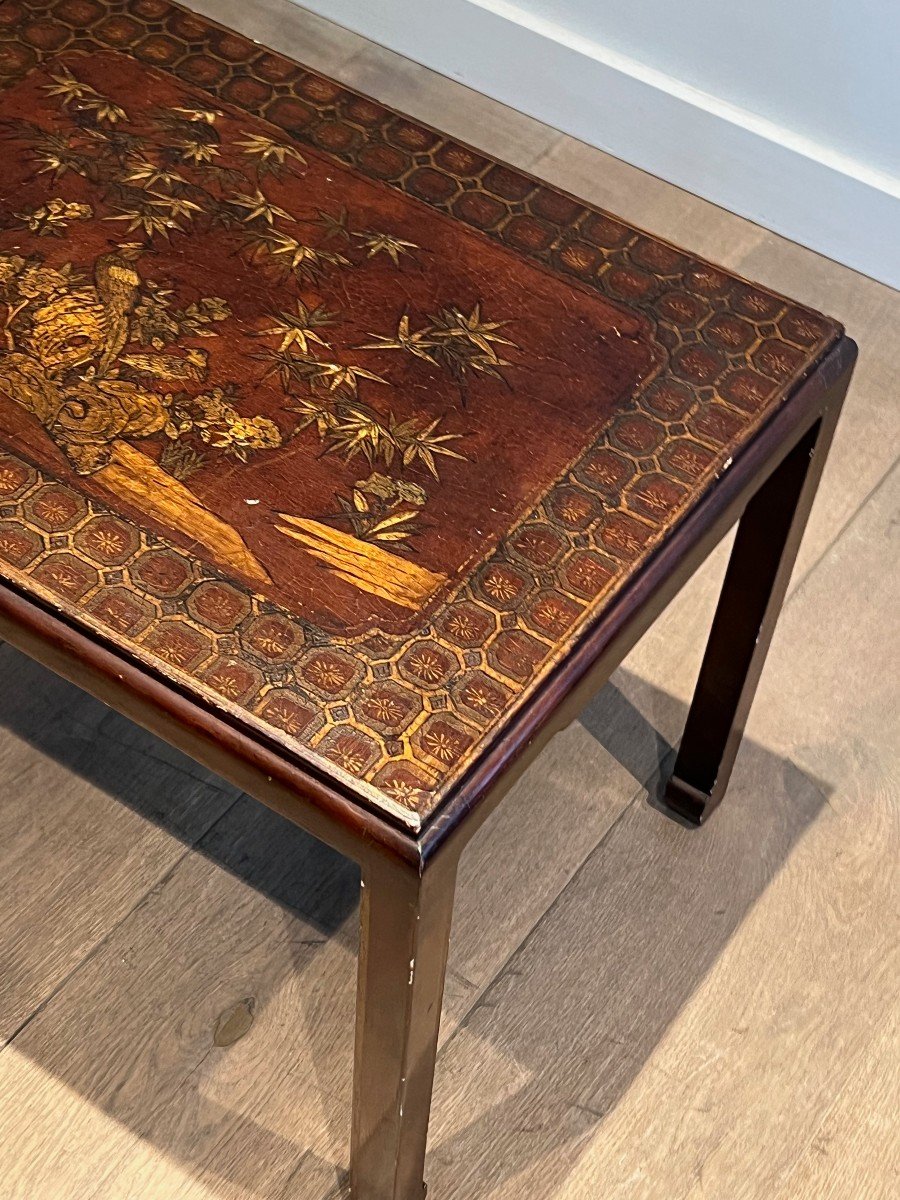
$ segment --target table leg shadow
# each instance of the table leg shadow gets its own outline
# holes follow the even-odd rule
[[[586,860],[568,889],[520,946],[509,945],[507,961],[441,1050],[432,1145],[432,1195],[461,1196],[445,1164],[466,1164],[466,1200],[488,1195],[509,1174],[531,1168],[539,1177],[541,1194],[549,1194],[577,1159],[586,1129],[598,1126],[626,1091],[668,1028],[827,800],[827,787],[749,739],[734,784],[740,802],[727,805],[701,838],[647,812],[644,789]],[[281,818],[213,780],[188,804],[176,787],[161,797],[155,780],[145,788],[123,785],[121,748],[168,761],[188,789],[194,767],[119,716],[85,708],[97,703],[5,648],[0,654],[6,672],[28,670],[32,702],[23,710],[10,696],[0,702],[0,725],[165,828],[282,907],[288,927],[302,920],[314,933],[298,941],[294,968],[313,983],[318,955],[331,941],[355,952],[359,873],[356,867]],[[236,1185],[265,1200],[266,1167],[283,1160],[300,1196],[314,1200],[342,1194],[347,1182],[341,1164],[321,1159],[307,1145],[271,1131],[246,1112],[235,1117],[242,1153],[213,1164],[181,1126],[153,1125],[159,1095],[125,1108],[116,1092],[105,1094],[76,1052],[69,1063],[34,1036],[18,1044],[81,1095],[155,1144],[209,1186],[218,1172],[226,1195]],[[675,751],[613,682],[587,712],[582,721],[657,799]],[[528,1033],[515,1041],[517,1064],[529,1082],[448,1137],[442,1136],[442,1114],[464,1102],[452,1089],[478,1086],[478,1072],[442,1075],[441,1061],[452,1061],[472,1037],[490,1044],[489,1058],[504,1057],[516,1022]],[[334,1141],[348,1135],[351,1027],[340,1041],[342,1064],[321,1063],[314,1044],[310,1051]],[[558,1060],[554,1030],[561,1012],[578,1010],[578,1035],[570,1056]],[[509,819],[541,786],[540,758],[500,809]],[[531,961],[541,995],[530,992],[526,1014],[503,995]],[[569,924],[563,941],[549,933],[588,885],[591,890],[590,918]],[[648,709],[684,717],[682,702],[631,678],[628,693],[645,688]],[[95,1000],[107,1008],[92,1036],[102,1048],[104,1030],[130,1019],[106,991]],[[511,1130],[528,1127],[535,1106],[560,1113],[506,1152]],[[528,886],[515,861],[534,855],[534,847],[512,846],[506,864],[514,904],[516,887]],[[191,1121],[199,1130],[220,1117],[216,1101],[196,1093]],[[39,718],[50,710],[79,713],[80,734]],[[349,969],[334,1002],[350,1010],[355,981]],[[174,1003],[161,986],[152,1003],[161,1010]],[[97,720],[105,721],[103,739],[90,734]],[[753,869],[746,868],[746,846],[754,845]],[[208,970],[220,971],[212,946]],[[647,876],[643,884],[632,882],[635,871]]]

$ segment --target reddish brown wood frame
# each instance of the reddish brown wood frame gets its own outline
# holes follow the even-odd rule
[[[355,1200],[421,1200],[427,1128],[457,865],[461,852],[512,783],[559,729],[573,718],[735,522],[738,533],[667,799],[673,814],[692,824],[701,824],[723,796],[855,361],[856,347],[850,339],[836,334],[818,360],[738,446],[731,462],[594,613],[573,644],[461,775],[418,832],[377,815],[323,769],[283,752],[235,715],[207,703],[123,647],[115,648],[16,583],[0,584],[0,637],[157,734],[362,865],[363,890],[351,1172]],[[161,0],[133,0],[110,17],[110,29],[125,28],[124,9],[170,11]],[[49,5],[31,3],[35,27],[50,29],[53,19],[39,16]],[[69,0],[69,7],[91,9],[97,0]]]
[[[511,785],[555,733],[576,715],[738,518],[741,522],[685,736],[667,796],[674,813],[696,824],[705,819],[723,795],[855,362],[856,345],[845,337],[802,386],[605,613],[575,653],[547,680],[541,692],[463,783],[436,819],[416,838],[374,816],[248,734],[7,586],[0,588],[0,637],[171,743],[362,865],[363,884],[352,1151],[352,1195],[360,1200],[422,1200],[426,1139],[457,865],[462,850]]]
[[[21,202],[0,229],[3,276],[15,316],[4,338],[17,351],[0,370],[2,527],[0,545],[10,579],[209,704],[225,710],[386,819],[417,832],[427,826],[518,708],[527,706],[605,608],[841,334],[836,323],[723,271],[161,0],[17,0],[0,8],[0,72],[6,73],[3,181]],[[374,309],[409,314],[412,332],[459,302],[473,318],[502,275],[513,306],[478,323],[518,312],[510,364],[454,400],[445,373],[398,346],[370,362],[391,381],[368,383],[376,426],[412,415],[414,426],[452,412],[476,452],[470,464],[442,457],[439,482],[419,465],[402,483],[430,491],[416,543],[360,571],[360,544],[335,510],[360,473],[330,437],[322,446],[289,412],[322,412],[322,396],[295,389],[290,362],[256,366],[260,347],[279,357],[268,290],[284,318],[296,299],[343,309],[334,353],[365,352]],[[180,305],[210,302],[224,332],[210,344],[185,336],[206,393],[160,413],[166,374],[141,401],[125,376],[123,404],[139,411],[120,437],[121,411],[88,384],[70,397],[90,427],[35,430],[35,416],[68,413],[53,376],[66,313],[80,309],[85,332],[108,328],[100,298],[114,274],[146,314],[124,331],[149,371],[147,314],[152,287],[170,288]],[[223,386],[239,388],[242,418],[258,401],[281,448],[252,456],[241,471],[217,472],[222,434],[167,443],[224,400]],[[285,231],[307,228],[320,203],[357,252],[313,288],[271,277],[285,248],[307,254]],[[184,160],[185,121],[172,130],[165,116],[177,104],[210,129],[224,170],[215,185]],[[375,210],[386,228],[423,254],[408,270],[380,255],[380,272],[359,241]],[[283,154],[305,152],[301,176],[248,178],[243,155],[260,135]],[[267,260],[268,223],[223,181],[238,176],[287,205]],[[175,488],[163,455],[174,449],[212,458],[180,493],[182,521],[170,519]],[[70,231],[41,224],[60,191],[86,215]],[[175,170],[176,198],[144,184],[149,156]],[[161,206],[207,214],[186,230],[158,233]],[[38,339],[28,292],[59,286]],[[406,612],[396,607],[397,574],[423,578],[427,581]],[[97,87],[110,89],[126,129],[96,118]],[[304,550],[285,552],[284,504],[298,521]],[[116,356],[99,370],[133,371],[134,355]],[[170,500],[166,520],[149,505],[156,491]],[[189,359],[166,357],[166,370],[190,374]],[[211,556],[206,505],[220,518]],[[313,251],[329,253],[331,232],[317,231]],[[57,162],[58,137],[75,138],[65,162]],[[250,269],[261,252],[265,296]],[[222,265],[241,261],[241,288]],[[285,396],[273,382],[281,368],[290,374]],[[121,256],[138,235],[137,261]],[[67,288],[69,259],[80,282]],[[187,150],[211,153],[195,136]]]

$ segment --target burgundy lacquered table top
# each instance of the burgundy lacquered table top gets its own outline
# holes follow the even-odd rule
[[[629,580],[840,335],[837,324],[714,267],[163,0],[6,0],[0,17],[0,578],[315,769],[361,805],[418,830]]]

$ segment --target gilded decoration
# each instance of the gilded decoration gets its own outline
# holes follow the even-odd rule
[[[838,333],[833,323],[691,257],[162,0],[18,0],[0,5],[0,129],[9,204],[0,223],[0,559],[7,577],[257,729],[330,773],[353,796],[391,818],[417,828],[605,604]]]

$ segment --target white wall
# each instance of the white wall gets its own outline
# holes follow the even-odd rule
[[[900,176],[900,0],[520,0],[519,9],[632,57],[687,84],[747,110],[874,169]]]
[[[900,0],[517,0],[303,0],[306,7],[658,175],[892,285],[900,288]]]

